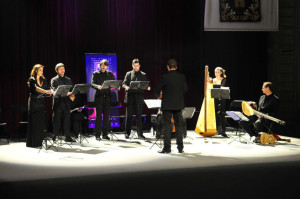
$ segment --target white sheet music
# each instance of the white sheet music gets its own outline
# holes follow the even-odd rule
[[[161,100],[159,99],[147,99],[145,100],[144,100],[146,104],[149,109],[152,108],[160,108],[161,106]]]

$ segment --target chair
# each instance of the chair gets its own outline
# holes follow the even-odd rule
[[[0,142],[2,138],[4,138],[8,141],[6,142],[9,143],[9,137],[6,127],[7,123],[3,122],[0,122]],[[0,114],[2,112],[2,108],[0,108]]]
[[[14,134],[17,135],[17,136],[20,142],[21,137],[27,138],[26,137],[26,133],[28,121],[28,108],[26,104],[13,104],[15,105],[11,105],[11,111],[13,112],[14,116],[14,118],[17,118],[13,121],[14,127]]]

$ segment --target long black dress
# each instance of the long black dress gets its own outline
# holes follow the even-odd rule
[[[48,85],[46,79],[44,81],[42,85],[43,86],[39,86],[35,78],[31,77],[29,80],[30,95],[28,101],[28,118],[27,133],[27,137],[26,146],[29,147],[38,147],[42,146],[43,136],[44,138],[44,133],[46,129],[46,110],[44,97],[41,95],[43,94],[36,91],[36,87],[39,87],[45,90],[49,89],[48,88]]]

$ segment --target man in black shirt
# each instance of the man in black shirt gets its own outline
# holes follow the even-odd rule
[[[177,139],[177,144],[178,152],[181,153],[183,152],[183,123],[182,110],[185,106],[184,101],[184,95],[187,90],[187,86],[186,82],[185,75],[181,74],[177,72],[177,63],[175,59],[169,59],[167,67],[169,72],[162,77],[158,84],[155,88],[153,92],[156,97],[159,97],[162,92],[162,97],[161,108],[163,117],[164,125],[164,145],[163,150],[159,153],[171,153],[171,120],[172,116],[173,116]]]
[[[97,90],[96,91],[94,101],[96,105],[96,121],[95,125],[96,139],[100,141],[100,136],[102,131],[102,139],[104,139],[111,140],[108,136],[109,122],[109,117],[111,105],[111,91],[108,87],[108,89],[102,89],[102,85],[105,80],[115,80],[115,78],[112,72],[107,70],[109,63],[107,60],[103,59],[100,63],[100,68],[99,70],[94,72],[92,76],[91,87]],[[103,115],[103,129],[102,126],[102,113]]]
[[[53,132],[54,135],[53,140],[55,141],[56,137],[59,133],[59,131],[61,127],[61,122],[63,122],[62,125],[62,129],[64,133],[65,137],[66,135],[65,141],[70,142],[74,142],[70,135],[70,111],[71,107],[70,105],[71,99],[74,100],[75,96],[68,92],[68,97],[53,98],[53,102],[52,106],[53,112],[52,118]],[[55,91],[60,85],[73,85],[71,80],[70,78],[65,76],[65,67],[63,63],[58,63],[55,68],[55,72],[56,71],[58,75],[52,78],[51,81],[51,89]]]
[[[258,105],[258,111],[276,118],[278,113],[279,105],[279,98],[275,95],[273,93],[273,86],[271,82],[264,82],[262,88],[263,95],[260,97]],[[269,127],[270,126],[272,121],[271,121],[267,119],[259,117],[261,116],[257,116],[253,115],[255,116],[250,116],[248,122],[244,121],[239,122],[241,126],[250,136],[250,137],[254,136],[257,137],[259,132],[266,132],[268,126]]]
[[[126,93],[125,99],[125,103],[127,103],[126,120],[126,127],[125,138],[128,139],[131,132],[131,122],[134,110],[136,113],[137,127],[137,131],[139,139],[145,139],[144,135],[143,134],[142,119],[142,115],[144,100],[144,90],[130,90],[129,86],[131,81],[148,81],[146,73],[140,71],[140,63],[139,59],[133,59],[132,64],[133,70],[126,73],[122,86],[125,89]],[[149,85],[148,90],[150,90],[150,86]]]

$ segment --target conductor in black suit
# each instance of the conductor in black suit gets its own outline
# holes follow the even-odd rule
[[[171,153],[171,119],[173,114],[174,123],[176,131],[178,152],[181,153],[183,152],[183,120],[182,111],[185,107],[184,100],[184,95],[187,90],[187,86],[185,76],[177,71],[177,63],[175,59],[170,59],[167,64],[167,68],[169,72],[162,77],[157,85],[154,90],[154,96],[159,97],[162,91],[162,97],[161,108],[165,127],[164,128],[164,147],[160,153]]]
[[[146,73],[140,71],[140,63],[139,59],[133,59],[132,64],[133,70],[130,71],[126,73],[122,86],[125,90],[126,92],[125,99],[125,103],[127,103],[126,122],[126,127],[125,138],[128,139],[131,132],[131,122],[134,110],[136,113],[137,127],[137,131],[139,139],[145,139],[144,134],[143,136],[142,118],[142,114],[144,102],[144,90],[130,90],[129,86],[131,81],[148,81]],[[148,90],[150,90],[150,86],[149,85]]]
[[[108,136],[109,122],[109,117],[111,106],[111,91],[109,88],[105,89],[102,89],[102,85],[105,80],[115,80],[115,78],[112,72],[107,70],[109,63],[106,59],[103,59],[100,63],[100,68],[99,70],[94,72],[92,76],[92,79],[91,84],[92,88],[96,89],[95,97],[94,100],[96,108],[96,121],[95,125],[96,137],[97,140],[100,140],[101,131],[102,133],[102,139],[104,139],[111,140]],[[102,113],[103,115],[103,129],[102,126]]]
[[[53,131],[54,136],[53,139],[55,142],[56,137],[59,133],[61,126],[65,136],[66,136],[65,141],[70,142],[74,142],[70,135],[70,113],[71,107],[70,102],[75,99],[75,96],[69,92],[68,93],[66,97],[54,98],[53,99],[52,109],[53,111],[52,119]],[[65,76],[65,67],[63,63],[58,63],[55,67],[55,71],[57,72],[57,76],[53,77],[51,80],[51,87],[55,92],[59,85],[73,85],[71,80],[70,78]]]

